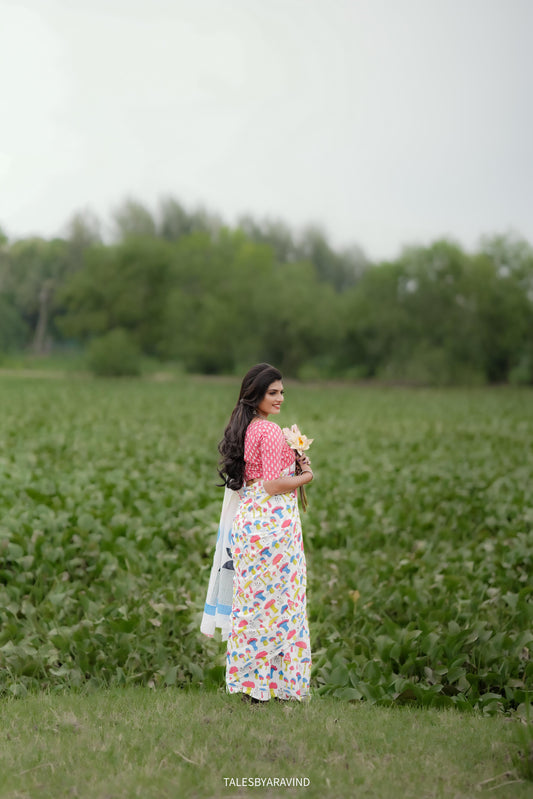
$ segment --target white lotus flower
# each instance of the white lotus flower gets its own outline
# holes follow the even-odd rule
[[[314,440],[309,438],[301,433],[297,425],[295,424],[290,428],[283,428],[282,431],[287,442],[291,449],[296,450],[301,456],[305,450],[309,449]]]

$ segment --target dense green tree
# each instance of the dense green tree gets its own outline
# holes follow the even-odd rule
[[[10,245],[4,270],[3,290],[14,304],[31,334],[31,345],[35,353],[42,354],[51,347],[51,327],[55,310],[56,293],[68,275],[70,267],[67,242],[63,239],[54,239],[50,241],[35,237],[14,242]]]
[[[97,216],[93,214],[90,210],[86,210],[75,213],[70,219],[66,226],[65,232],[65,236],[68,246],[68,257],[70,264],[70,273],[82,268],[85,254],[87,250],[94,246],[102,243],[101,223]]]
[[[122,328],[130,333],[145,353],[153,355],[159,354],[164,333],[163,320],[166,298],[171,285],[170,281],[172,257],[172,245],[160,239],[141,237],[130,237],[118,245],[93,247],[86,253],[84,269],[73,275],[63,288],[60,298],[65,310],[58,324],[63,332],[86,342],[96,334],[101,335],[115,328]]]
[[[485,358],[490,357],[491,350],[495,352],[501,366],[496,363],[490,368],[497,374],[503,370],[506,374],[509,363],[513,364],[511,371],[520,382],[533,384],[533,247],[516,233],[482,238],[480,256],[485,256],[494,266],[499,279],[497,287],[493,287],[491,304],[492,310],[488,309],[485,302],[485,318],[489,321],[499,317],[497,329],[489,330],[484,342]],[[489,340],[491,335],[499,340],[494,343]]]
[[[414,334],[413,323],[410,319],[407,311],[399,301],[399,286],[405,277],[400,265],[393,263],[384,263],[366,270],[357,286],[347,290],[342,298],[343,317],[342,322],[343,335],[337,362],[340,371],[363,377],[375,377],[396,359],[404,360],[404,354]]]
[[[179,360],[188,370],[208,373],[241,372],[253,361],[267,360],[278,364],[286,374],[305,377],[338,376],[381,378],[429,383],[496,382],[533,382],[533,249],[514,234],[484,238],[477,253],[469,254],[451,240],[441,240],[427,247],[406,247],[396,259],[372,266],[359,248],[336,250],[320,227],[310,227],[297,236],[284,222],[241,217],[236,231],[225,227],[220,217],[202,208],[190,209],[168,196],[155,213],[135,200],[126,200],[115,213],[115,243],[103,244],[99,220],[87,210],[72,217],[62,238],[49,241],[35,237],[11,242],[0,232],[0,349],[29,343],[41,354],[54,341],[67,337],[86,345],[98,338],[95,348],[105,352],[105,341],[127,342],[131,349],[156,358]]]
[[[309,226],[298,237],[282,220],[257,220],[250,215],[244,215],[239,220],[239,227],[247,237],[256,242],[267,245],[272,249],[278,262],[282,264],[306,261],[312,264],[321,281],[332,284],[336,290],[341,291],[356,283],[368,266],[368,262],[362,250],[357,245],[338,252],[330,245],[326,233],[317,226]]]
[[[474,378],[497,382],[507,379],[525,341],[531,316],[530,304],[516,272],[502,271],[488,254],[468,255],[457,245],[449,241],[439,241],[428,247],[406,248],[397,261],[373,267],[364,274],[359,284],[345,295],[346,320],[341,364],[363,375],[446,383],[464,382]]]
[[[146,236],[155,237],[157,234],[157,223],[151,211],[144,205],[138,201],[130,198],[122,203],[115,211],[113,215],[115,240],[122,241],[131,237],[136,238]]]
[[[193,232],[190,215],[183,205],[171,197],[167,197],[162,200],[160,204],[159,217],[159,233],[165,239],[172,241],[180,238]]]
[[[307,228],[300,238],[298,248],[298,255],[300,259],[310,261],[314,266],[320,279],[330,284],[338,291],[342,291],[357,283],[369,264],[362,250],[355,246],[342,252],[337,252],[331,245],[325,232],[319,227],[315,225]]]
[[[316,377],[320,374],[327,375],[333,369],[333,360],[341,339],[341,330],[338,324],[340,299],[331,286],[320,283],[313,265],[307,262],[288,264],[277,271],[262,295],[268,301],[262,305],[262,336],[267,360],[277,364],[287,375]]]
[[[301,253],[292,231],[283,221],[266,219],[260,221],[249,215],[242,215],[238,221],[239,228],[251,241],[268,246],[272,249],[276,260],[280,263],[288,263],[301,259]]]
[[[466,280],[471,270],[471,260],[456,243],[445,240],[441,240],[426,248],[406,248],[397,263],[402,276],[398,285],[398,300],[409,319],[409,334],[400,364],[405,376],[424,381],[447,383],[453,383],[475,370],[478,353],[472,303]]]
[[[513,273],[502,272],[494,261],[486,255],[481,254],[474,259],[472,274],[475,291],[473,295],[476,306],[476,330],[480,346],[480,363],[489,382],[506,382],[513,367],[517,365],[524,350],[531,327],[531,304]]]
[[[20,314],[8,297],[0,294],[0,354],[21,348],[24,346],[27,336],[27,328]]]
[[[175,240],[193,233],[206,233],[215,237],[224,225],[220,217],[201,207],[190,211],[183,205],[171,197],[166,197],[160,202],[158,229],[161,236],[168,240]]]
[[[166,314],[168,356],[179,358],[190,370],[210,372],[230,371],[261,356],[264,347],[263,336],[264,310],[272,301],[272,279],[274,272],[274,259],[270,249],[253,243],[240,233],[223,232],[214,243],[207,234],[198,233],[180,240],[176,246],[174,264],[174,288],[169,297]]]

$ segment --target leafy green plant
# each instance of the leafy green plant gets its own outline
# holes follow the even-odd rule
[[[297,424],[315,438],[313,457],[316,478],[309,488],[310,508],[303,521],[308,570],[308,605],[313,653],[313,685],[318,692],[351,701],[476,709],[490,716],[522,707],[533,680],[533,562],[533,516],[528,488],[533,482],[533,404],[528,390],[382,390],[347,387],[288,385],[282,421]],[[3,378],[0,382],[0,606],[0,692],[19,695],[36,688],[59,689],[66,686],[140,684],[158,686],[223,683],[224,645],[199,633],[222,497],[216,470],[218,442],[238,390],[237,381],[212,381],[180,375],[168,382]]]

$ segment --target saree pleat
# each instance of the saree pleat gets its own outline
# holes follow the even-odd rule
[[[303,699],[309,695],[311,653],[306,608],[306,566],[296,492],[271,496],[264,491],[263,482],[259,480],[242,490],[241,500],[232,526],[231,543],[234,571],[233,598],[227,649],[226,683],[228,693],[242,692],[265,701],[271,697]]]

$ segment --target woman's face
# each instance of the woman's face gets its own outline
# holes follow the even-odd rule
[[[284,400],[284,391],[282,381],[277,380],[270,384],[263,398],[257,407],[257,413],[265,419],[270,414],[278,414],[280,411],[281,405]]]

